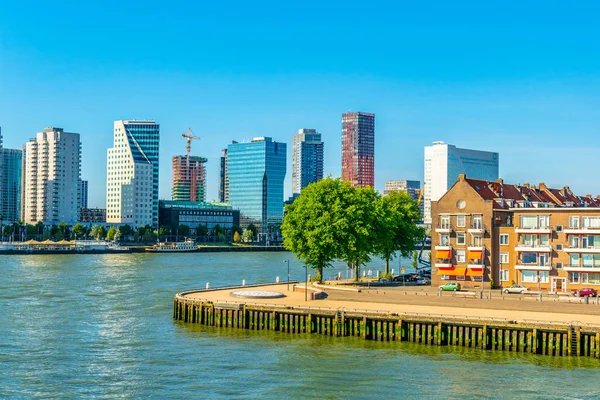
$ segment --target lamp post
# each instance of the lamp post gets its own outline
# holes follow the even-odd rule
[[[289,259],[288,260],[284,260],[284,263],[287,262],[287,291],[289,291],[290,272],[290,268]]]
[[[307,301],[307,297],[308,279],[308,266],[306,265],[304,265],[305,271],[305,301]]]

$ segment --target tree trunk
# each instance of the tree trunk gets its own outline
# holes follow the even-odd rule
[[[323,281],[323,267],[321,266],[319,267],[318,268],[318,272],[320,276],[319,283],[322,283]]]
[[[386,257],[386,264],[385,273],[387,277],[389,274],[389,265],[390,257],[388,257],[390,256]]]
[[[357,262],[353,262],[355,273],[355,281],[359,281],[360,279],[360,272],[359,263]]]

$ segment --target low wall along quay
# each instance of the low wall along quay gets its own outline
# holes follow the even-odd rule
[[[337,337],[352,336],[367,340],[409,342],[441,346],[459,346],[490,351],[524,352],[552,356],[574,356],[600,358],[600,328],[564,324],[522,323],[480,318],[475,319],[444,316],[401,315],[393,313],[270,304],[251,303],[242,299],[222,302],[199,298],[203,293],[218,290],[233,290],[238,288],[228,288],[191,291],[177,294],[174,299],[173,318],[178,321],[226,329],[268,330],[292,334],[317,334]]]

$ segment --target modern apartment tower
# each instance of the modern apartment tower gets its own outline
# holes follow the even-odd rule
[[[2,136],[0,130],[0,225],[7,223],[20,222],[20,216],[21,194],[22,164],[22,151],[14,149],[6,149],[2,147]]]
[[[159,156],[159,124],[150,120],[119,120],[114,122],[114,147],[108,149],[107,172],[107,201],[106,222],[130,224],[136,227],[149,225],[157,229],[158,225]]]
[[[350,182],[355,187],[374,186],[374,134],[375,114],[360,112],[348,112],[342,114],[342,180]]]
[[[220,158],[220,165],[219,188],[219,202],[224,203],[229,202],[229,185],[227,175],[227,148],[222,150],[222,154]]]
[[[323,178],[324,150],[324,144],[321,139],[321,134],[314,129],[299,129],[298,133],[293,135],[292,146],[292,191],[293,195],[300,194],[302,188],[306,187],[308,184],[319,181]]]
[[[206,199],[206,168],[204,164],[208,161],[204,157],[185,155],[187,156],[173,156],[172,161],[172,200],[179,201],[204,202]]]
[[[431,201],[438,201],[458,179],[458,174],[465,174],[471,178],[489,181],[493,181],[499,178],[499,154],[494,152],[482,151],[458,148],[440,141],[425,147],[424,156],[424,224],[431,224]]]
[[[78,210],[81,199],[81,181],[80,177],[81,165],[81,149],[80,134],[67,132],[60,128],[50,127],[46,128],[23,146],[22,169],[22,185],[21,218],[25,223],[34,225],[40,221],[47,225],[57,225],[64,222],[70,225],[75,224],[78,219]]]
[[[86,180],[81,180],[81,195],[79,209],[84,209],[88,208],[88,181]]]
[[[266,238],[268,234],[279,234],[279,230],[283,217],[284,181],[286,170],[286,144],[273,141],[271,137],[256,137],[251,142],[243,143],[233,143],[227,146],[227,174],[229,185],[229,202],[236,208],[240,210],[240,227],[246,227],[251,223],[257,227],[261,238]]]

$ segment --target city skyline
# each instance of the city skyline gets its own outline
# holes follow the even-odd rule
[[[185,142],[179,135],[189,126],[203,139],[193,148],[193,155],[207,157],[207,200],[217,199],[220,150],[233,140],[265,135],[291,145],[289,133],[307,125],[320,131],[326,144],[324,175],[341,176],[340,112],[364,110],[377,114],[375,189],[382,190],[386,180],[407,179],[423,181],[423,146],[436,140],[503,154],[501,176],[511,182],[543,181],[555,187],[568,183],[578,192],[600,193],[592,171],[600,118],[599,42],[589,33],[597,31],[593,17],[600,6],[592,2],[572,9],[534,2],[519,6],[518,16],[508,8],[470,14],[472,2],[461,5],[440,3],[433,9],[419,5],[373,5],[367,9],[320,4],[316,13],[308,4],[291,13],[282,6],[265,9],[242,4],[232,13],[222,5],[189,5],[187,12],[155,4],[143,9],[123,3],[120,10],[138,15],[118,32],[97,33],[114,15],[110,8],[86,12],[87,5],[74,3],[74,7],[41,5],[32,12],[25,4],[11,3],[0,17],[0,119],[6,148],[19,148],[43,126],[60,126],[80,133],[83,146],[82,179],[90,181],[89,207],[105,207],[106,174],[102,152],[112,144],[112,121],[126,118],[151,119],[161,122],[160,198],[170,198],[171,156],[180,154]],[[348,63],[343,41],[370,48],[368,54]],[[580,163],[578,175],[550,160],[560,160],[574,156]],[[48,20],[71,29],[42,29]],[[285,199],[291,195],[291,173],[285,181]],[[209,16],[199,28],[192,17],[199,14]],[[47,93],[61,93],[49,103]],[[353,21],[360,21],[364,29],[356,30]],[[136,48],[136,57],[130,57],[131,48]],[[306,58],[320,62],[297,62]],[[126,88],[125,96],[115,95]],[[291,156],[286,169],[291,172]]]

